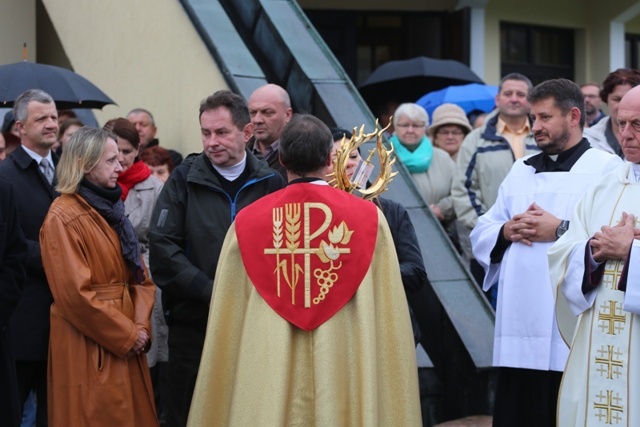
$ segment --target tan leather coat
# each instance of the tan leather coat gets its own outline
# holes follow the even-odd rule
[[[154,300],[155,287],[149,279],[141,284],[131,284],[131,272],[122,256],[119,238],[103,217],[78,195],[64,195],[54,201],[44,222],[40,236],[43,263],[54,300],[50,313],[51,325],[48,366],[48,405],[50,426],[158,426],[152,389],[145,355],[125,357],[135,342],[141,328],[150,333],[150,316]]]

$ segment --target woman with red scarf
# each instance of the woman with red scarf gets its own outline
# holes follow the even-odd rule
[[[118,159],[123,170],[119,175],[117,181],[122,190],[121,198],[124,202],[125,214],[133,226],[138,238],[142,255],[147,267],[149,263],[148,240],[148,232],[154,206],[164,183],[153,176],[148,166],[139,159],[139,136],[134,125],[125,118],[118,118],[107,121],[105,128],[116,135],[119,154]],[[152,316],[152,345],[147,355],[148,364],[150,368],[156,402],[158,417],[162,418],[163,406],[160,401],[159,384],[160,366],[167,366],[159,362],[168,362],[167,328],[163,313],[161,302],[161,291],[156,286],[156,296]]]

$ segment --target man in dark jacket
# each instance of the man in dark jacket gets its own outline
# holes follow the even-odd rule
[[[27,278],[22,295],[10,321],[12,346],[15,356],[20,398],[23,405],[31,390],[35,390],[38,404],[36,414],[36,422],[38,426],[47,425],[47,365],[49,334],[49,310],[53,299],[47,282],[42,263],[39,240],[39,232],[52,201],[58,196],[55,190],[55,166],[59,158],[51,151],[51,147],[58,139],[58,121],[56,106],[52,98],[46,93],[40,90],[27,90],[16,99],[13,110],[22,144],[4,161],[0,163],[0,176],[10,183],[14,192],[18,213],[19,222],[28,243]]]
[[[285,183],[281,176],[244,148],[252,132],[248,108],[243,99],[229,91],[218,91],[203,101],[200,107],[200,120],[204,152],[187,157],[166,182],[155,207],[150,230],[150,268],[156,284],[162,288],[169,332],[169,351],[167,413],[167,425],[183,427],[186,423],[202,351],[217,262],[227,230],[240,210],[261,197],[284,187]]]
[[[280,164],[278,151],[281,133],[285,125],[291,120],[292,112],[290,98],[286,90],[276,84],[267,84],[256,89],[249,98],[248,103],[253,129],[253,136],[247,144],[252,153],[261,159],[265,159],[270,167],[278,171],[286,181],[287,177],[286,169]]]
[[[0,385],[0,419],[8,426],[14,427],[20,425],[22,411],[19,397],[14,358],[10,341],[9,320],[19,300],[26,277],[25,270],[27,255],[27,246],[26,241],[19,225],[15,197],[9,183],[0,179]]]

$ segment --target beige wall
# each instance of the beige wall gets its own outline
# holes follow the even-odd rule
[[[184,154],[201,151],[198,111],[200,101],[215,90],[228,88],[220,72],[179,2],[174,0],[42,0],[70,64],[75,71],[92,81],[114,100],[119,106],[105,106],[102,111],[94,110],[100,123],[117,116],[123,116],[134,107],[146,108],[154,114],[158,128],[158,136],[162,146],[175,149]]]
[[[35,58],[36,52],[36,23],[35,0],[0,0],[0,27],[1,31],[0,46],[0,64],[7,64],[17,62],[23,60],[23,45],[26,41],[28,48],[28,55],[30,59]]]

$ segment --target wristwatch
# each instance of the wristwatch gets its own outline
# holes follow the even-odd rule
[[[562,220],[556,230],[556,238],[558,239],[568,230],[569,226],[569,220]]]

